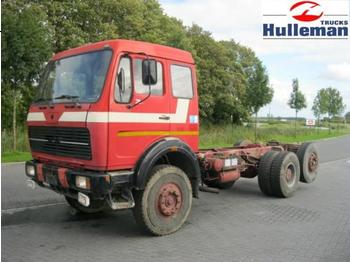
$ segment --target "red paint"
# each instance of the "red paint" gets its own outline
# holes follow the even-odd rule
[[[219,183],[224,183],[234,181],[240,178],[240,174],[239,170],[230,170],[228,171],[220,172],[218,177],[219,179]]]
[[[38,181],[43,182],[44,182],[43,169],[43,164],[40,163],[36,165],[36,169],[37,177]]]
[[[163,216],[167,217],[172,216],[179,212],[182,206],[182,193],[180,187],[176,184],[172,183],[168,183],[163,185],[160,189],[157,197],[158,201],[158,203],[156,203],[156,208],[157,212]]]
[[[314,21],[318,19],[322,16],[324,12],[322,12],[318,15],[312,15],[308,14],[310,10],[311,9],[319,6],[321,5],[317,3],[312,1],[302,1],[295,3],[290,9],[290,11],[292,11],[296,8],[301,6],[305,6],[305,10],[300,14],[298,15],[294,15],[293,18],[295,18],[297,20],[304,22],[309,22]],[[310,6],[311,4],[311,8]]]
[[[60,184],[65,188],[68,188],[69,186],[68,181],[66,175],[66,173],[67,169],[65,168],[58,168],[58,176]]]

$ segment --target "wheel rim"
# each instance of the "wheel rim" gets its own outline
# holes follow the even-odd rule
[[[308,160],[308,168],[310,172],[314,172],[317,168],[318,164],[318,158],[316,154],[315,153],[311,153],[311,154]]]
[[[181,190],[178,185],[177,185],[173,183],[167,183],[162,186],[159,191],[158,198],[158,203],[157,208],[159,212],[162,216],[169,217],[174,215],[178,213],[181,208],[182,204],[182,195]]]
[[[294,165],[295,164],[290,163],[287,167],[284,173],[284,176],[288,187],[292,187],[295,183],[296,179],[296,169]]]

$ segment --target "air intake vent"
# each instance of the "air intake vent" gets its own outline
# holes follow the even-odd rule
[[[91,159],[91,154],[90,135],[88,129],[84,128],[76,128],[54,127],[32,127],[34,126],[28,128],[29,135],[29,139],[31,150],[35,152],[40,152],[53,155],[60,156],[89,160]]]

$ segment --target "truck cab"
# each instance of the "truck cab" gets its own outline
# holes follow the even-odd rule
[[[144,189],[155,164],[168,164],[172,161],[175,166],[183,166],[196,195],[198,186],[199,170],[194,152],[198,152],[198,100],[194,60],[189,52],[169,47],[136,41],[122,40],[112,40],[87,45],[62,52],[54,55],[47,65],[42,75],[36,99],[31,106],[27,118],[28,134],[33,160],[26,163],[26,173],[30,177],[30,181],[64,194],[69,204],[83,212],[98,211],[106,205],[114,209],[134,207],[134,191]]]
[[[33,158],[46,162],[53,162],[74,167],[105,171],[132,169],[145,149],[164,137],[179,137],[194,151],[198,151],[198,115],[196,77],[193,58],[190,53],[173,48],[141,42],[122,40],[116,40],[97,43],[73,49],[56,54],[48,64],[42,77],[37,98],[30,108],[27,121]],[[142,74],[147,62],[154,66],[154,78],[148,83]]]

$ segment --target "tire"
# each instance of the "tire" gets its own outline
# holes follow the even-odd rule
[[[203,182],[209,187],[211,187],[221,189],[229,189],[233,186],[236,181],[236,180],[228,182],[222,183],[220,183],[216,180],[212,181]]]
[[[169,165],[159,165],[152,170],[148,181],[144,190],[134,191],[135,206],[133,212],[137,224],[144,230],[154,235],[158,235],[158,236],[170,234],[180,229],[186,220],[190,212],[192,203],[192,190],[190,181],[186,174],[179,168]]]
[[[317,151],[313,143],[303,143],[300,147],[297,152],[297,154],[300,164],[300,181],[304,183],[311,183],[316,180],[317,174],[318,160],[318,156]]]
[[[247,139],[242,139],[244,140],[240,140],[235,143],[234,144],[235,148],[237,145],[237,147],[239,146],[241,147],[246,146],[250,144],[252,144],[252,143],[251,141]]]
[[[278,153],[277,151],[269,151],[262,156],[259,162],[258,171],[258,182],[261,192],[268,196],[272,196],[272,192],[270,180],[270,175],[272,163],[275,157]]]
[[[106,209],[107,206],[105,200],[92,200],[89,207],[86,207],[80,204],[77,199],[72,198],[65,196],[65,198],[68,204],[75,209],[82,213],[88,214],[92,214],[101,212]]]
[[[271,191],[272,195],[278,197],[291,197],[298,187],[298,183],[300,178],[300,168],[299,161],[295,153],[286,151],[284,151],[277,154],[273,160],[272,163],[270,175]]]

